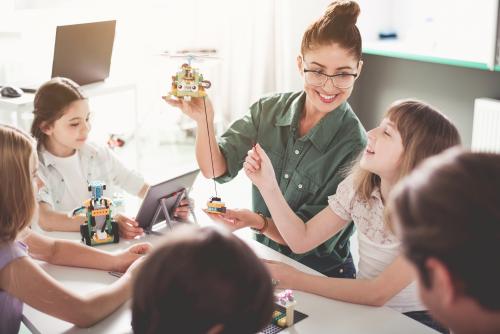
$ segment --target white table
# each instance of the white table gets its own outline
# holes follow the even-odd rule
[[[397,312],[385,307],[372,307],[353,304],[337,301],[304,292],[295,291],[298,304],[296,309],[309,316],[281,333],[393,333],[397,334],[404,333],[437,333],[431,329]],[[89,329],[78,328],[69,323],[45,314],[25,305],[23,322],[34,333],[131,333],[131,314],[129,301],[108,317]],[[65,286],[82,294],[107,286],[117,279],[104,271],[59,266],[43,263],[42,267]],[[237,235],[243,238],[260,258],[283,261],[301,270],[314,274],[321,275],[313,270],[247,237],[243,237],[246,231],[237,231]],[[101,250],[112,251],[124,249],[137,242],[148,241],[154,245],[161,241],[162,236],[150,234],[138,240],[121,240],[119,244],[113,244],[100,246]],[[49,236],[80,241],[79,233],[57,232],[44,232]],[[200,225],[213,224],[210,220],[201,210],[197,209],[196,214]],[[168,233],[167,227],[163,227],[160,231]]]
[[[24,93],[21,97],[13,98],[0,97],[0,111],[4,120],[8,118],[7,122],[29,131],[30,123],[23,118],[32,119],[33,104],[35,94],[29,93]],[[138,111],[137,87],[135,83],[131,82],[107,80],[106,81],[94,83],[82,86],[80,87],[87,97],[93,97],[129,91],[133,93],[134,102],[133,107],[137,124]]]

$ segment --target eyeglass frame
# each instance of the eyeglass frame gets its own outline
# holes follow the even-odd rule
[[[315,85],[311,83],[307,82],[310,84],[317,87],[322,87],[327,83],[330,78],[334,87],[341,89],[347,89],[352,87],[359,74],[360,73],[340,73],[332,75],[329,75],[324,73],[317,70],[311,70],[304,68],[303,71],[304,74],[310,72],[316,73],[322,75],[326,78],[322,84],[320,85]],[[347,87],[340,87],[335,84],[334,79],[334,78],[339,76],[343,76],[346,75],[353,76],[354,78],[353,84]]]

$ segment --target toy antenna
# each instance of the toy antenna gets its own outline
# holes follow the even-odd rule
[[[209,142],[209,146],[211,162],[213,179],[214,184],[215,192],[216,197],[218,197],[216,183],[215,179],[215,175],[213,159],[211,148],[211,143],[209,129],[207,112],[206,107],[205,97],[203,97],[203,101],[205,114],[207,130],[207,133]]]

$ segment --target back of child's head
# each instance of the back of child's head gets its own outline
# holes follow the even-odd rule
[[[398,185],[393,192],[390,204],[391,217],[399,225],[406,255],[417,267],[424,286],[431,287],[431,275],[426,266],[427,258],[436,258],[444,264],[450,273],[454,287],[462,294],[471,297],[487,309],[500,311],[500,267],[496,261],[500,256],[500,154],[472,153],[455,148],[426,161]],[[490,263],[483,265],[478,269],[473,267],[482,260],[490,259]]]
[[[453,146],[460,145],[461,141],[458,130],[452,122],[438,110],[430,105],[424,102],[412,99],[397,100],[391,105],[385,115],[395,126],[401,137],[403,149],[400,165],[398,180],[411,172],[420,162],[429,157],[437,154]],[[380,186],[380,177],[369,171],[363,170],[359,167],[355,167],[355,185],[358,195],[365,200],[369,199],[374,189]]]
[[[21,230],[30,224],[36,208],[35,191],[30,170],[30,163],[33,163],[34,142],[27,134],[16,128],[6,125],[0,124],[0,183],[2,186],[2,191],[0,191],[0,242],[13,241]]]
[[[31,133],[37,140],[39,144],[44,144],[46,140],[47,136],[42,130],[43,127],[50,126],[56,121],[63,116],[67,108],[75,101],[82,100],[86,98],[80,89],[79,85],[70,79],[60,77],[56,77],[45,83],[37,90],[34,100],[34,117],[31,129]]]
[[[211,228],[197,228],[190,226],[175,230],[166,237],[165,243],[154,252],[145,262],[135,282],[132,312],[132,326],[135,334],[156,333],[206,333],[215,326],[221,326],[221,333],[255,333],[264,327],[271,319],[273,308],[273,290],[270,275],[263,264],[246,244],[228,231]]]
[[[341,47],[349,51],[357,60],[361,60],[362,46],[362,42],[361,35],[356,25],[357,19],[360,13],[360,7],[356,1],[348,0],[336,0],[329,5],[322,16],[311,24],[305,32],[302,39],[301,48],[302,55],[306,55],[307,51],[316,49],[319,47],[332,44],[337,44]]]

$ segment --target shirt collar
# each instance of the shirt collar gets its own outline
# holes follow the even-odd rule
[[[343,102],[340,106],[335,109],[331,111],[316,124],[310,131],[306,136],[319,151],[324,152],[330,145],[333,139],[339,131],[343,125],[342,119],[343,119],[348,109],[348,105],[347,102]]]
[[[285,112],[277,117],[275,122],[275,126],[291,126],[294,121],[298,120],[298,117],[303,109],[305,101],[306,95],[304,91],[295,98],[288,108],[290,112]]]
[[[330,112],[314,127],[310,131],[305,137],[305,139],[309,139],[312,143],[319,151],[324,152],[329,146],[336,134],[340,129],[342,125],[342,120],[349,108],[347,102],[343,102],[340,106]],[[289,112],[285,112],[276,119],[275,126],[293,126],[292,132],[297,130],[299,117],[303,109],[306,97],[306,93],[303,91],[290,105]]]
[[[48,152],[42,144],[38,151],[39,161],[40,163],[46,167],[53,166],[55,166],[55,160],[53,159],[53,155]],[[97,150],[89,144],[85,143],[78,151],[81,157],[85,158],[89,158],[97,153]]]

